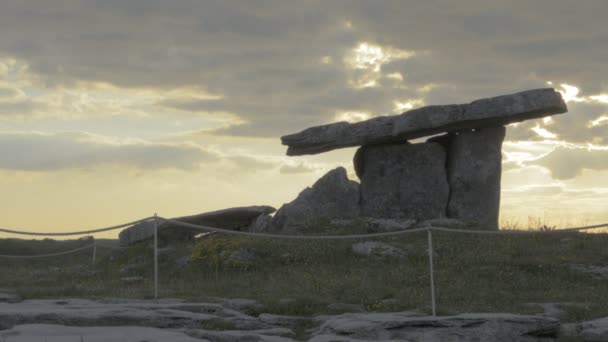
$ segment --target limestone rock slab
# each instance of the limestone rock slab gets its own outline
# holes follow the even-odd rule
[[[459,341],[463,342],[484,341],[517,341],[521,342],[544,341],[552,341],[557,335],[560,327],[558,319],[545,317],[508,314],[464,314],[453,316],[436,317],[409,315],[401,313],[370,313],[366,314],[347,314],[329,317],[321,325],[314,334],[310,341],[354,341],[362,340],[369,341]],[[346,337],[349,339],[331,339],[330,336],[339,337]]]
[[[173,218],[172,220],[193,224],[227,229],[240,230],[248,230],[258,217],[263,215],[267,215],[277,210],[270,206],[249,206],[231,208],[189,216]],[[146,221],[125,229],[119,233],[119,238],[121,246],[128,246],[140,241],[151,239],[154,235],[153,221]],[[174,227],[171,223],[159,221],[159,234],[163,239],[174,240],[190,239],[202,231],[180,227]]]
[[[363,168],[360,189],[361,196],[360,201],[362,216],[386,219],[407,219],[424,220],[444,217],[448,201],[449,191],[445,167],[446,159],[446,154],[442,146],[434,143],[408,144],[401,143],[364,146],[360,148]]]
[[[274,229],[303,226],[320,219],[345,219],[354,218],[359,216],[359,184],[348,179],[346,171],[342,166],[330,171],[315,182],[313,186],[305,189],[301,192],[294,201],[284,204],[277,212],[274,216],[272,224]]]
[[[356,123],[341,122],[308,128],[298,133],[281,137],[282,143],[288,146],[287,155],[294,155],[316,154],[340,148],[402,141],[441,133],[467,129],[507,125],[508,124],[567,112],[567,107],[560,93],[551,88],[527,90],[522,92],[477,100],[467,104],[437,105],[424,107],[411,110],[398,115],[377,117],[372,119]]]

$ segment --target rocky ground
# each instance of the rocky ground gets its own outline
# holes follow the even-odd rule
[[[235,341],[314,341],[318,342],[361,341],[608,341],[608,318],[574,324],[560,324],[558,317],[560,313],[559,305],[554,303],[544,304],[532,303],[546,309],[544,314],[534,315],[517,315],[505,313],[464,314],[449,316],[430,317],[414,312],[399,312],[383,313],[363,312],[355,305],[337,304],[344,311],[358,311],[347,313],[305,317],[264,314],[250,315],[259,304],[255,301],[244,299],[220,299],[215,303],[195,303],[177,299],[145,300],[105,299],[101,300],[67,299],[21,300],[5,290],[4,302],[0,303],[0,342],[46,341],[78,342],[109,341],[139,342],[144,341],[187,342],[204,341],[230,342]]]

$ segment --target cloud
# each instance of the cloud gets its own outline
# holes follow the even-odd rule
[[[281,167],[279,171],[283,174],[307,173],[312,172],[319,171],[316,167],[303,162],[298,162],[300,163],[290,164],[286,164]]]
[[[159,105],[184,111],[193,112],[213,112],[224,111],[227,106],[226,101],[222,99],[168,99],[162,101],[158,103]]]
[[[276,136],[331,121],[338,111],[363,111],[378,115],[394,113],[393,102],[420,99],[427,104],[466,102],[478,98],[542,86],[549,80],[580,85],[585,92],[595,94],[606,88],[601,71],[608,49],[603,15],[608,5],[592,0],[588,5],[575,7],[566,1],[511,2],[502,4],[468,0],[457,6],[439,6],[434,2],[408,3],[388,0],[376,5],[364,0],[327,2],[317,0],[288,5],[279,0],[266,0],[259,3],[227,0],[210,4],[187,0],[163,1],[58,1],[8,0],[0,14],[0,54],[23,61],[38,81],[50,87],[71,87],[80,82],[104,82],[125,90],[142,88],[164,90],[195,87],[224,96],[222,101],[203,101],[165,100],[165,106],[195,113],[204,111],[231,113],[256,128],[263,125],[265,129],[234,128],[229,134]],[[349,61],[362,46],[367,46],[368,68],[353,68]],[[409,52],[406,58],[383,58],[392,53],[397,57],[401,51]],[[375,87],[355,89],[354,84],[376,83]],[[437,86],[424,93],[417,91],[430,83]],[[574,16],[585,20],[568,26]],[[143,113],[154,113],[157,108],[144,108]],[[432,18],[433,25],[428,25],[421,17]],[[398,73],[403,79],[386,77]],[[266,124],[276,122],[276,131]]]
[[[548,168],[551,172],[553,178],[562,180],[571,179],[581,174],[582,170],[603,170],[608,169],[608,149],[575,148],[569,147],[559,146],[551,152],[544,156],[530,163]]]
[[[219,160],[220,156],[214,153],[195,146],[151,143],[139,140],[133,141],[104,137],[83,133],[44,134],[40,133],[0,133],[0,168],[14,170],[37,171],[51,171],[75,168],[94,168],[101,165],[116,164],[147,170],[170,168],[189,170],[197,169],[202,162]]]

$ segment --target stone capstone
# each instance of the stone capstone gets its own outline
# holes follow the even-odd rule
[[[359,184],[348,179],[346,171],[342,166],[332,170],[316,181],[313,186],[305,189],[292,202],[284,204],[277,212],[274,216],[272,224],[274,229],[280,229],[288,227],[301,227],[320,219],[345,219],[354,218],[359,216]]]
[[[503,126],[508,124],[567,112],[567,107],[560,93],[551,88],[544,88],[477,100],[468,104],[438,105],[424,107],[411,110],[398,115],[377,117],[365,121],[354,123],[341,122],[308,128],[301,132],[281,137],[282,143],[288,146],[287,155],[296,155],[315,154],[346,147],[398,142],[447,132],[488,127]]]
[[[423,220],[444,217],[448,200],[449,190],[445,166],[446,160],[446,153],[441,145],[433,143],[410,144],[398,143],[392,144],[372,145],[361,147],[359,152],[363,171],[361,179],[360,194],[361,215],[368,217],[388,219],[406,219]]]
[[[450,190],[450,196],[447,208],[447,217],[474,224],[490,230],[498,230],[501,182],[502,143],[504,139],[506,130],[503,126],[478,129],[471,131],[462,131],[448,136],[445,142],[439,142],[447,145],[447,171]]]
[[[248,207],[239,207],[231,208],[189,216],[173,218],[172,220],[198,225],[202,225],[211,227],[236,230],[248,230],[258,217],[263,215],[267,215],[274,212],[275,208],[268,206],[250,206]],[[128,246],[137,242],[153,238],[154,234],[154,222],[150,220],[132,226],[121,231],[119,235],[120,245],[124,246]],[[162,239],[169,240],[189,240],[203,231],[177,226],[169,222],[165,222],[159,221],[158,227],[159,235]]]

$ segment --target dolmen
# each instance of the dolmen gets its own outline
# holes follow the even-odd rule
[[[246,207],[238,207],[203,213],[195,215],[172,218],[171,220],[197,225],[241,231],[264,231],[271,221],[271,215],[276,209],[270,206],[248,206]],[[200,230],[176,225],[169,222],[159,221],[157,226],[159,238],[166,242],[177,241],[186,241],[191,240],[197,235],[205,232]],[[153,221],[146,221],[134,225],[123,230],[119,234],[119,242],[121,246],[130,246],[136,243],[153,238],[154,234],[154,225]]]
[[[316,182],[313,186],[302,191],[296,199],[280,208],[272,219],[273,228],[280,229],[293,225],[304,225],[318,218],[345,219],[364,217],[387,219],[408,219],[421,221],[446,218],[459,220],[480,229],[497,230],[499,217],[502,146],[506,130],[505,125],[567,112],[567,107],[560,93],[550,87],[477,100],[467,104],[433,105],[407,111],[399,115],[382,116],[355,123],[341,122],[308,128],[298,133],[281,137],[282,143],[288,146],[287,155],[292,156],[315,154],[348,147],[358,147],[353,159],[354,169],[361,184],[348,180],[345,169],[341,167],[331,171]],[[412,143],[411,139],[430,137],[424,142]]]

